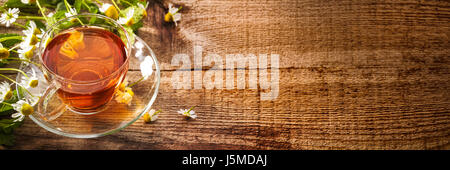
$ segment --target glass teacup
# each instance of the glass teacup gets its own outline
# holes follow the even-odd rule
[[[115,20],[101,15],[93,14],[82,14],[66,18],[53,25],[43,36],[38,50],[40,61],[44,75],[50,85],[41,98],[38,108],[42,106],[48,95],[56,92],[64,104],[70,109],[78,113],[85,114],[92,114],[101,111],[112,98],[122,82],[127,73],[131,51],[130,34],[119,24]]]

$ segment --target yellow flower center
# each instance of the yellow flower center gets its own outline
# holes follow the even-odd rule
[[[33,46],[34,47],[30,50],[24,53],[25,58],[29,60],[31,60],[33,56],[35,48],[37,47]]]
[[[33,34],[37,35],[35,34],[41,34],[41,31],[37,28],[35,28]]]
[[[134,91],[133,93],[132,88],[128,87],[126,87],[125,90],[125,92],[129,94],[130,96],[134,96]]]
[[[33,113],[34,112],[34,108],[30,105],[26,103],[22,105],[21,112],[23,115],[27,116]]]
[[[125,24],[125,25],[130,26],[131,26],[135,23],[134,22],[133,18],[130,18]]]
[[[120,84],[118,89],[121,91],[124,91],[126,87],[125,83],[122,83]]]
[[[32,80],[29,82],[29,86],[33,88],[37,86],[38,86],[38,80]]]
[[[50,37],[46,39],[45,44],[45,48],[47,46],[52,39],[52,37],[51,39]]]
[[[151,122],[151,118],[148,112],[146,113],[145,113],[143,117],[144,121],[148,123],[149,122]]]
[[[173,21],[173,16],[169,11],[165,16],[164,20],[167,22],[169,22]]]
[[[13,95],[12,91],[10,89],[9,92],[8,90],[4,96],[4,100],[9,100]]]
[[[105,15],[116,20],[117,19],[119,18],[119,14],[115,7],[114,6],[110,6],[105,12]]]
[[[34,45],[39,41],[36,35],[34,33],[31,38],[31,40],[29,45]]]
[[[143,16],[146,17],[147,16],[147,12],[146,9],[143,9]]]
[[[4,59],[9,57],[10,53],[9,53],[8,49],[4,48],[0,48],[0,59]]]

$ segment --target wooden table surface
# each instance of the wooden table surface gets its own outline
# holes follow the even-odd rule
[[[226,1],[220,0],[194,0],[182,1],[171,1],[183,6],[181,23],[176,28],[163,23],[162,19],[165,10],[161,2],[150,2],[144,28],[140,29],[139,35],[153,48],[161,67],[161,86],[153,108],[163,110],[156,122],[145,124],[141,119],[119,132],[108,136],[91,139],[74,139],[56,135],[43,129],[29,119],[16,132],[16,145],[10,149],[291,149],[295,150],[312,149],[450,149],[450,45],[449,41],[450,27],[450,1],[387,0],[382,2],[366,0],[355,1],[345,0],[332,1],[274,0],[261,1],[241,0]],[[175,54],[188,54],[192,62],[194,45],[202,46],[204,58],[209,53],[216,53],[225,61],[226,54],[279,54],[279,65],[275,68],[267,68],[269,72],[279,70],[279,92],[276,100],[260,100],[261,93],[265,91],[258,85],[258,89],[205,89],[175,89],[172,85],[172,75],[179,67],[170,64]],[[176,112],[196,105],[197,120],[187,121]],[[197,71],[205,72],[208,68],[200,70],[193,65],[189,73]],[[236,68],[244,70],[247,76],[252,68]]]

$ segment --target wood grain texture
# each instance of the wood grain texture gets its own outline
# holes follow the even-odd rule
[[[450,33],[450,1],[351,1],[347,0],[333,1],[294,1],[207,0],[171,1],[183,5],[182,19],[177,28],[162,21],[167,2],[151,1],[144,27],[138,33],[153,49],[161,65],[161,87],[153,108],[163,110],[156,123],[146,124],[141,119],[116,134],[94,139],[71,139],[48,132],[27,119],[22,127],[17,130],[17,144],[10,149],[297,149],[450,149],[450,80],[450,46],[448,37]],[[262,89],[173,89],[171,79],[172,75],[179,67],[170,65],[174,54],[187,53],[193,61],[193,45],[203,46],[203,57],[210,53],[219,54],[225,62],[225,54],[280,54],[279,70],[280,74],[279,96],[275,100],[267,101],[260,100]],[[175,111],[197,105],[195,110],[199,117],[195,120],[185,120]],[[250,68],[238,68],[246,70],[246,77]],[[139,72],[135,67],[129,72]],[[204,68],[196,72],[206,72]],[[192,65],[191,70],[199,69]]]

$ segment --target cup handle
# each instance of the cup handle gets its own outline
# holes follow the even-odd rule
[[[66,105],[61,101],[60,103],[54,102],[49,103],[50,100],[57,91],[59,89],[53,81],[47,88],[43,94],[40,98],[37,104],[37,111],[44,120],[49,121],[53,120],[59,117],[66,109]]]

